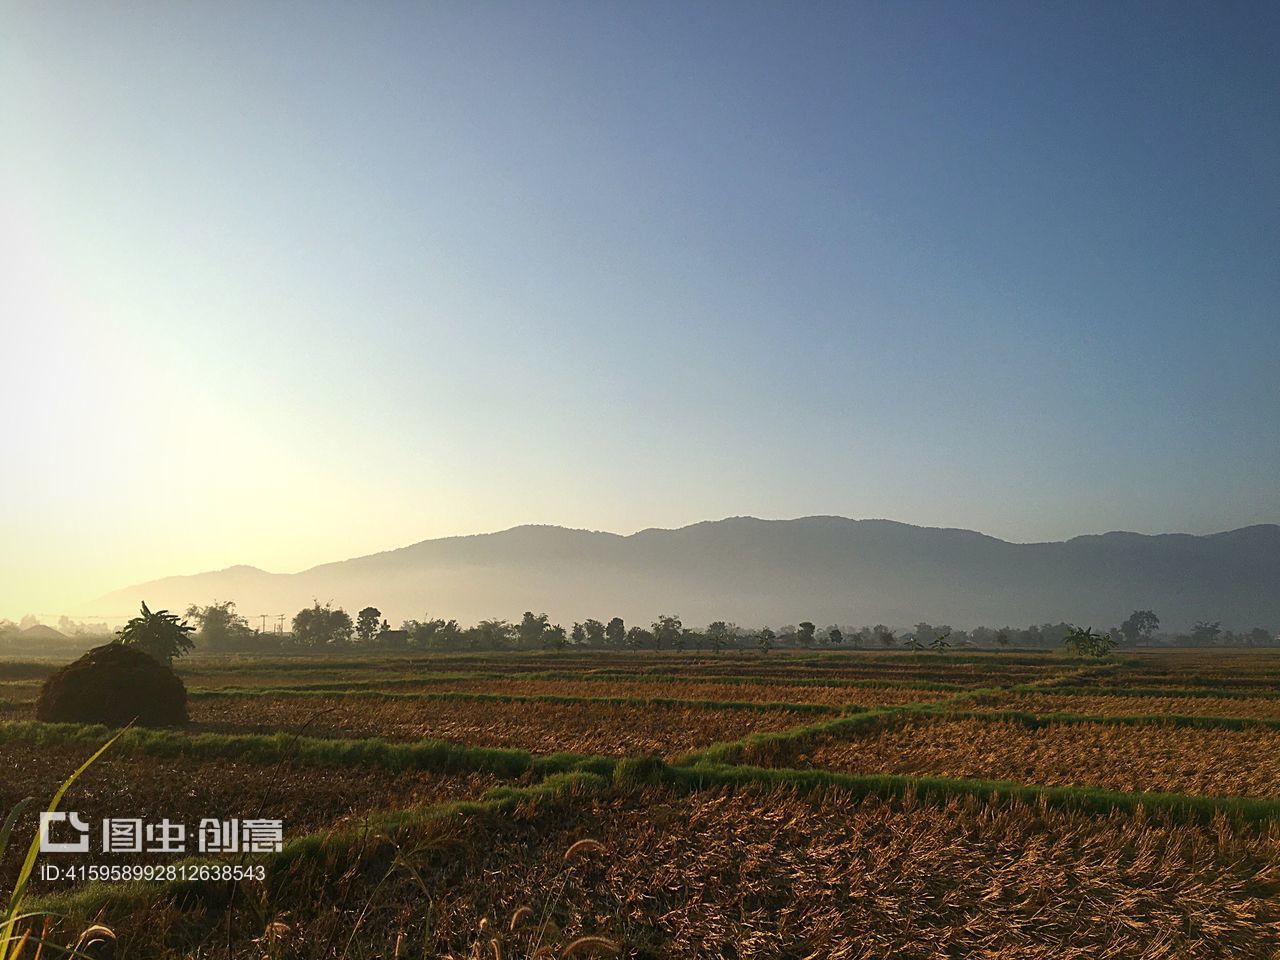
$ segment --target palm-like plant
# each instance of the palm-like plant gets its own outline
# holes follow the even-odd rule
[[[190,651],[195,646],[191,636],[195,629],[177,615],[171,614],[166,610],[152,611],[142,602],[140,616],[131,619],[118,633],[118,643],[135,646],[166,664],[171,664],[172,660]]]
[[[773,647],[776,636],[773,630],[767,627],[757,633],[757,645],[762,655],[767,655]]]
[[[1072,627],[1065,638],[1064,643],[1068,650],[1079,656],[1097,659],[1102,659],[1110,655],[1117,644],[1109,633],[1100,635],[1094,633],[1091,628],[1080,628]]]

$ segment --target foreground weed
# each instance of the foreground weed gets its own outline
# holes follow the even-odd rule
[[[107,927],[95,924],[84,931],[74,946],[61,948],[52,945],[45,939],[48,929],[47,916],[42,936],[34,938],[30,929],[19,932],[19,925],[41,914],[23,911],[27,888],[40,848],[40,837],[38,829],[32,840],[14,886],[13,891],[0,919],[0,956],[8,960],[16,960],[24,956],[28,944],[35,949],[33,960],[38,960],[47,945],[66,956],[92,956],[91,949],[115,939],[114,933]],[[123,730],[105,743],[63,782],[52,798],[45,812],[54,813],[68,789],[122,734]],[[28,797],[14,806],[0,832],[0,858],[4,854],[17,821],[31,801]]]

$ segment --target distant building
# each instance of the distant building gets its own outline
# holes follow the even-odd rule
[[[397,629],[382,631],[378,636],[378,642],[389,647],[404,647],[408,645],[409,634],[408,630]]]

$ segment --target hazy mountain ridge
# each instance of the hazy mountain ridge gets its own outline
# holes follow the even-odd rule
[[[140,599],[174,609],[218,599],[235,599],[242,614],[292,613],[318,597],[355,610],[371,603],[393,621],[429,613],[470,623],[486,617],[517,618],[524,609],[545,610],[558,622],[615,616],[646,623],[661,611],[681,614],[689,624],[724,618],[746,624],[814,622],[910,624],[922,619],[961,627],[1066,620],[1108,628],[1138,607],[1155,609],[1169,629],[1183,629],[1196,619],[1222,620],[1227,627],[1280,626],[1280,526],[1267,524],[1207,535],[1114,532],[1043,543],[1014,544],[967,529],[918,527],[893,521],[816,517],[774,521],[737,517],[670,530],[648,529],[628,535],[529,524],[494,533],[422,541],[397,549],[321,565],[293,574],[275,574],[243,565],[201,574],[171,577],[117,591],[93,603],[96,609],[132,609]]]

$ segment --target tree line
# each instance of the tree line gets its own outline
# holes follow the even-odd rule
[[[255,631],[230,601],[188,607],[185,615],[196,624],[201,645],[211,652],[260,651],[464,651],[589,649],[707,651],[754,649],[766,653],[774,648],[897,649],[944,651],[957,647],[1058,649],[1071,646],[1079,628],[1066,622],[1014,627],[959,629],[922,622],[905,631],[882,624],[861,627],[830,625],[822,629],[810,620],[777,628],[747,628],[719,620],[700,628],[687,627],[678,615],[662,614],[648,624],[627,624],[620,616],[605,620],[590,618],[567,626],[551,622],[547,614],[527,611],[517,623],[495,618],[464,627],[456,619],[430,618],[405,620],[395,629],[375,606],[364,607],[353,618],[345,609],[316,601],[293,616],[290,633],[276,634]],[[1277,642],[1269,630],[1259,627],[1242,634],[1223,629],[1220,622],[1199,621],[1190,633],[1159,633],[1160,618],[1151,610],[1137,610],[1121,624],[1095,636],[1126,645],[1259,646]]]

